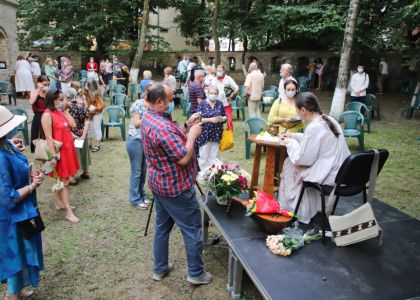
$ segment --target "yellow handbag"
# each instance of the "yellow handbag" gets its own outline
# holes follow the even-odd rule
[[[233,130],[228,128],[224,130],[222,136],[219,146],[220,151],[224,151],[234,147],[234,143],[233,136]]]

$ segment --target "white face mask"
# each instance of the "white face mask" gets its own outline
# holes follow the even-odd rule
[[[61,101],[57,103],[56,109],[61,110],[63,110],[65,106],[65,105],[64,101]]]
[[[364,72],[364,68],[359,68],[357,69],[359,73],[363,73]]]
[[[295,96],[296,92],[294,91],[287,91],[285,92],[287,97],[289,98],[293,98]]]
[[[42,89],[41,87],[42,91],[47,92],[49,88],[49,86],[42,86]]]

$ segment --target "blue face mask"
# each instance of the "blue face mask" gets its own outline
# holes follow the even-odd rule
[[[282,72],[280,72],[280,77],[283,78],[284,78],[285,74]]]
[[[217,77],[223,77],[224,73],[220,71],[217,71],[216,74]]]
[[[209,94],[208,97],[209,101],[213,101],[212,102],[216,101],[218,96],[213,94]]]
[[[172,102],[174,101],[170,102],[168,108],[165,112],[169,114],[171,114],[174,109],[174,102]]]

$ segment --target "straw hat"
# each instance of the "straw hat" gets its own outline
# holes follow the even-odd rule
[[[4,137],[5,136],[19,125],[25,121],[26,120],[26,116],[13,115],[8,109],[2,106],[0,106],[0,138]]]

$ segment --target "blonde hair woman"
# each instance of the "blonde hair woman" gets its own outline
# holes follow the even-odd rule
[[[98,152],[100,149],[100,144],[102,137],[101,123],[103,118],[103,113],[105,108],[105,104],[99,89],[98,83],[94,79],[89,79],[86,83],[84,89],[84,95],[87,107],[91,116],[91,121],[89,127],[89,131],[88,135],[90,142],[92,146],[92,152]]]
[[[152,78],[152,74],[151,71],[147,70],[146,69],[143,73],[143,80],[141,80],[140,85],[142,93],[144,93],[145,90],[149,83],[155,83],[155,81],[150,78]]]

